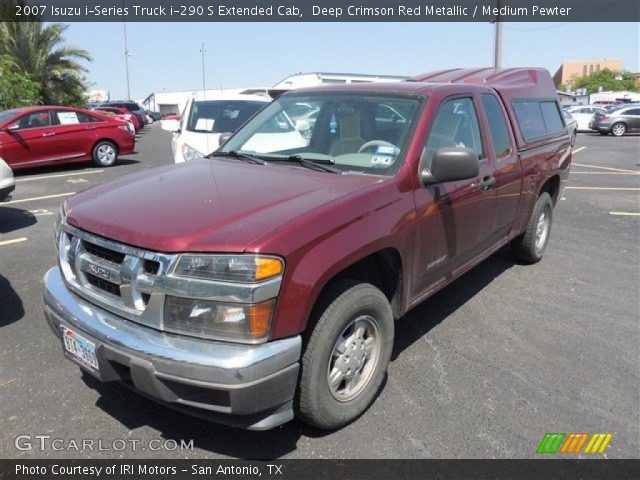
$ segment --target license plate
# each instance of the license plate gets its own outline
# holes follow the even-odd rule
[[[66,327],[62,326],[61,329],[64,349],[70,354],[75,361],[84,366],[97,372],[99,369],[97,358],[95,353],[96,349],[95,344],[76,332]]]

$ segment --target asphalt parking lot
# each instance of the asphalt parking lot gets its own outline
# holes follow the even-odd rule
[[[618,138],[579,134],[569,184],[555,211],[551,240],[543,262],[532,266],[514,264],[508,252],[502,250],[408,314],[397,324],[396,343],[386,384],[370,410],[348,427],[332,433],[321,432],[295,421],[268,432],[249,432],[212,424],[174,412],[136,395],[118,384],[101,385],[82,375],[77,367],[62,357],[61,346],[44,321],[41,297],[41,277],[56,262],[52,228],[58,206],[66,195],[125,175],[172,162],[168,133],[153,125],[140,137],[136,154],[127,156],[116,168],[100,169],[86,165],[19,173],[12,201],[0,205],[0,457],[10,458],[176,458],[238,457],[243,458],[476,458],[532,457],[545,432],[611,432],[614,436],[605,454],[608,458],[639,457],[640,447],[640,291],[640,136]],[[139,450],[81,452],[15,448],[14,438],[24,434],[66,439],[101,439],[107,447],[120,440],[139,440]],[[151,439],[193,440],[193,451],[151,451],[143,446]]]

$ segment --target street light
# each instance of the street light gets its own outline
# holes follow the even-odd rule
[[[203,94],[206,94],[205,70],[205,53],[209,52],[205,49],[204,43],[202,42],[200,51],[201,55],[202,67],[202,74],[203,90]]]
[[[130,87],[129,68],[129,64],[128,59],[131,54],[128,48],[127,37],[126,22],[123,22],[124,42],[125,68],[126,72],[127,94],[127,99],[130,100],[131,98]]]

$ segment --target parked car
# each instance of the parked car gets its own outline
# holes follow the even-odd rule
[[[178,113],[167,113],[162,115],[162,120],[178,120],[178,122],[181,118],[181,115]]]
[[[39,106],[9,110],[0,112],[0,154],[13,170],[18,170],[47,165],[83,162],[93,160],[97,165],[105,167],[115,164],[119,156],[132,152],[135,146],[135,139],[126,123],[119,119],[111,118],[94,111],[89,111],[71,107]]]
[[[592,105],[588,106],[580,106],[571,108],[567,110],[576,121],[577,123],[577,131],[588,131],[592,130],[589,125],[593,117],[596,112],[604,113],[605,112],[604,108]]]
[[[159,121],[163,118],[161,113],[159,112],[148,110],[147,109],[147,113],[154,121]]]
[[[44,277],[44,313],[54,333],[61,339],[66,356],[103,382],[118,381],[168,406],[219,422],[252,429],[269,429],[297,417],[322,429],[342,427],[362,414],[375,398],[383,382],[394,343],[394,321],[508,243],[519,261],[533,263],[542,259],[551,232],[554,207],[568,178],[572,151],[550,74],[544,69],[495,69],[443,70],[398,83],[345,84],[302,89],[286,93],[257,113],[209,158],[144,172],[79,192],[64,202],[55,228],[60,261]],[[293,148],[288,128],[278,129],[284,115],[301,104],[311,104],[319,109],[309,143]],[[390,111],[398,112],[403,119],[391,121]],[[274,135],[278,134],[262,144],[260,135]]]
[[[619,137],[629,133],[640,131],[640,105],[635,104],[623,107],[608,113],[597,113],[590,124],[590,128],[597,130],[600,134],[605,135],[611,134]]]
[[[577,128],[578,124],[574,117],[564,109],[562,111],[562,115],[564,119],[570,138],[572,147],[575,146],[575,143],[577,135]]]
[[[128,100],[124,101],[111,101],[100,104],[99,107],[116,107],[123,108],[130,112],[136,116],[142,128],[149,123],[147,118],[146,109],[136,102]]]
[[[184,110],[184,115],[180,121],[164,119],[162,123],[162,128],[173,132],[172,149],[174,160],[177,163],[198,159],[218,148],[221,135],[232,133],[248,119],[270,102],[269,98],[259,95],[225,94],[203,99],[196,97],[189,99]]]
[[[15,182],[11,168],[7,164],[0,156],[0,202],[8,198],[15,188]]]
[[[137,116],[126,109],[121,107],[96,107],[92,109],[103,113],[108,112],[121,117],[127,121],[131,122],[134,128],[135,133],[139,132],[142,126]]]

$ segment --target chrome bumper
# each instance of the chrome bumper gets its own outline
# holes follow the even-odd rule
[[[64,282],[59,267],[54,267],[45,274],[43,295],[45,316],[54,333],[59,337],[61,324],[72,328],[95,343],[100,373],[89,371],[102,382],[120,381],[142,394],[181,411],[217,422],[245,428],[259,430],[272,428],[293,419],[292,403],[297,382],[302,339],[298,336],[257,345],[246,345],[216,342],[161,332],[126,320],[86,301],[69,290]]]

